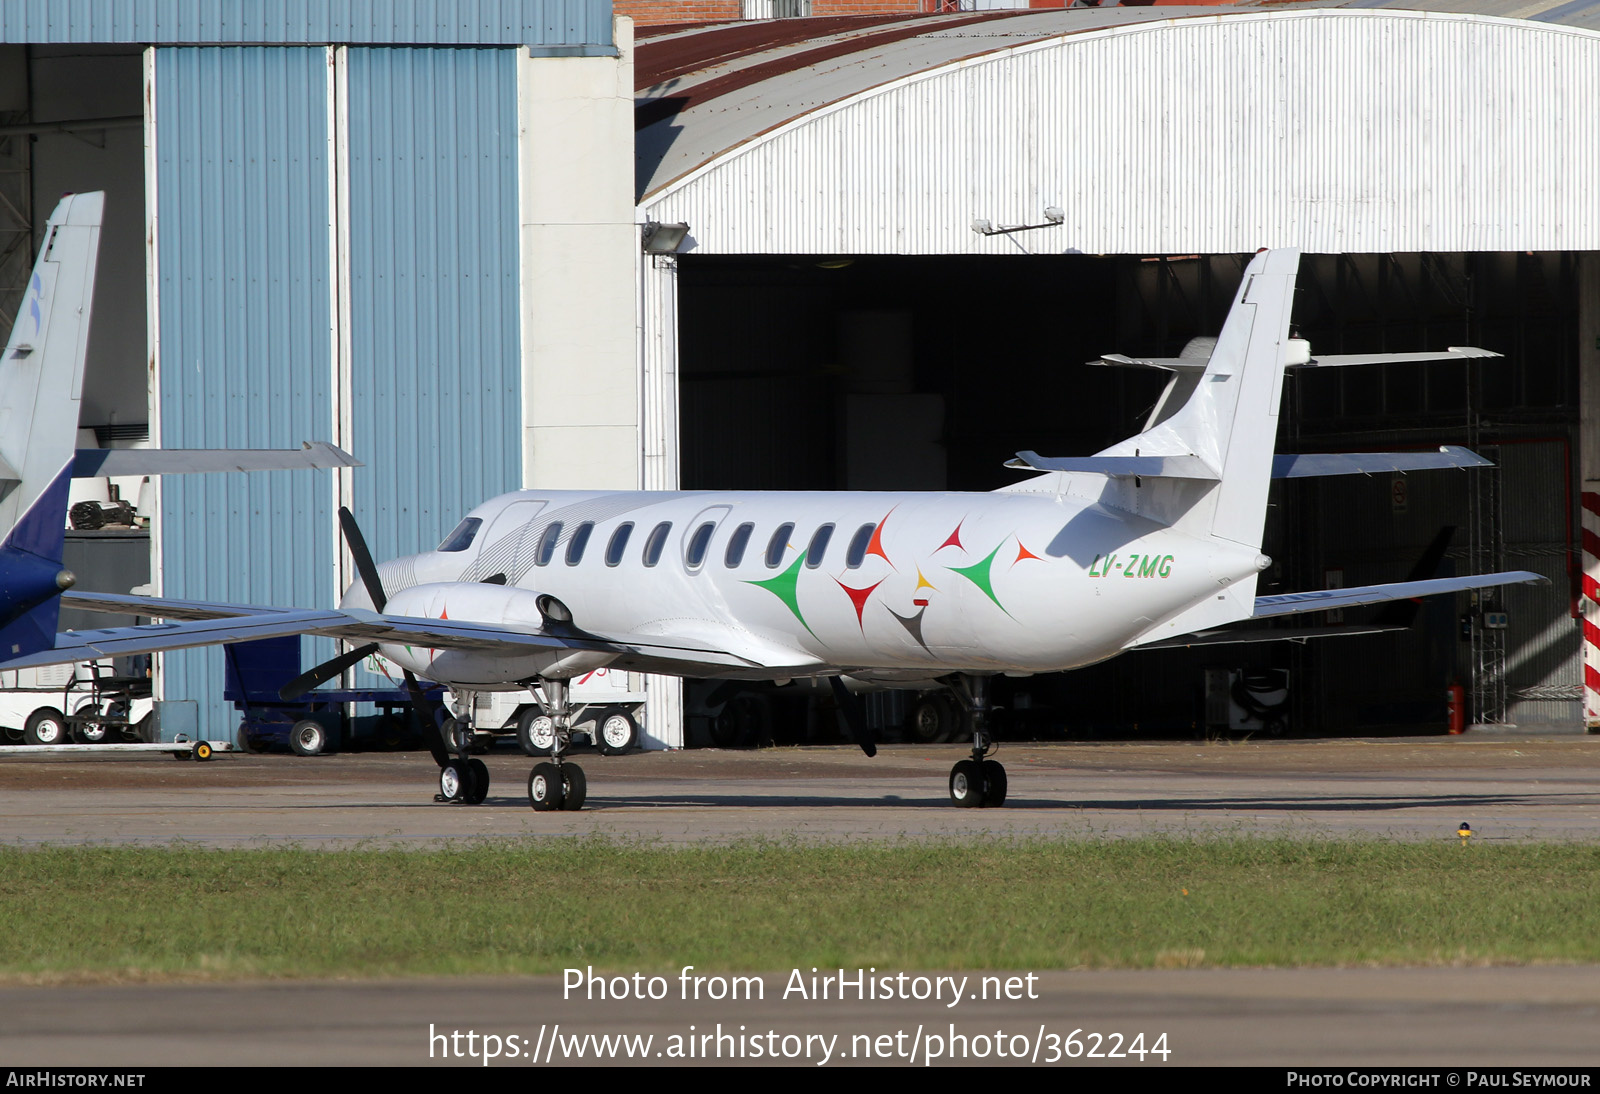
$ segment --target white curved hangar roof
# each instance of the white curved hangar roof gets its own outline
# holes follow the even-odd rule
[[[1600,28],[1600,0],[1516,4],[1510,0],[1437,0],[1461,10],[1421,12],[1356,1],[1362,6],[1146,7],[990,12],[938,17],[811,20],[701,28],[643,38],[637,56],[638,190],[646,217],[690,224],[694,248],[710,253],[1215,253],[1294,245],[1315,252],[1600,250]],[[982,235],[971,227],[978,218],[998,226],[1044,223],[1049,206],[1060,211],[1060,225],[1013,235]]]

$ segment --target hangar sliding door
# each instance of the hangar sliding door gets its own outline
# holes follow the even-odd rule
[[[339,51],[345,89],[340,122],[347,133],[348,167],[344,184],[348,282],[348,448],[368,464],[349,477],[352,507],[379,558],[431,550],[477,503],[521,486],[521,386],[520,367],[516,51],[507,49],[353,48]],[[363,672],[363,685],[383,683]]]
[[[154,162],[156,361],[152,437],[162,448],[282,448],[332,436],[327,49],[320,47],[176,47],[153,49]],[[169,476],[161,484],[161,514],[155,532],[163,595],[266,605],[320,606],[328,603],[333,563],[333,493],[325,472],[277,471],[248,474]],[[214,647],[166,654],[162,687],[166,698],[199,700],[199,730],[208,738],[230,738],[238,716],[222,701],[223,651]],[[306,642],[313,653],[332,644]]]

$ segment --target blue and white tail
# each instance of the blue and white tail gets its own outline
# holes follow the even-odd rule
[[[97,192],[65,196],[49,218],[39,254],[0,366],[0,660],[55,646],[60,592],[72,584],[72,576],[62,566],[68,492],[73,469],[104,194]]]

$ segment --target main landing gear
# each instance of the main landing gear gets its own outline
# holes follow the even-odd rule
[[[473,738],[472,715],[475,703],[474,692],[462,690],[451,693],[457,714],[445,720],[440,732],[449,749],[455,751],[455,757],[440,764],[439,791],[435,796],[435,802],[459,802],[471,805],[480,804],[486,799],[490,785],[490,773],[483,761],[467,754]]]
[[[987,726],[988,712],[987,677],[964,674],[953,687],[966,710],[972,733],[971,758],[959,761],[952,767],[949,778],[949,790],[952,804],[966,808],[1003,806],[1007,794],[1007,779],[1005,769],[998,761],[986,758],[995,748]]]
[[[563,761],[563,755],[570,745],[572,713],[569,700],[569,682],[564,680],[545,680],[540,685],[543,711],[551,722],[550,735],[551,761],[538,763],[532,769],[528,778],[528,795],[530,806],[537,811],[576,811],[581,809],[586,798],[586,777],[578,764]]]

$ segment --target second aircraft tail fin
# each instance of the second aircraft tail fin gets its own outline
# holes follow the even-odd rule
[[[72,475],[104,195],[97,192],[65,196],[50,217],[36,263],[0,365],[0,660],[54,646],[59,614],[59,593],[72,584],[72,575],[62,567],[68,491]]]

